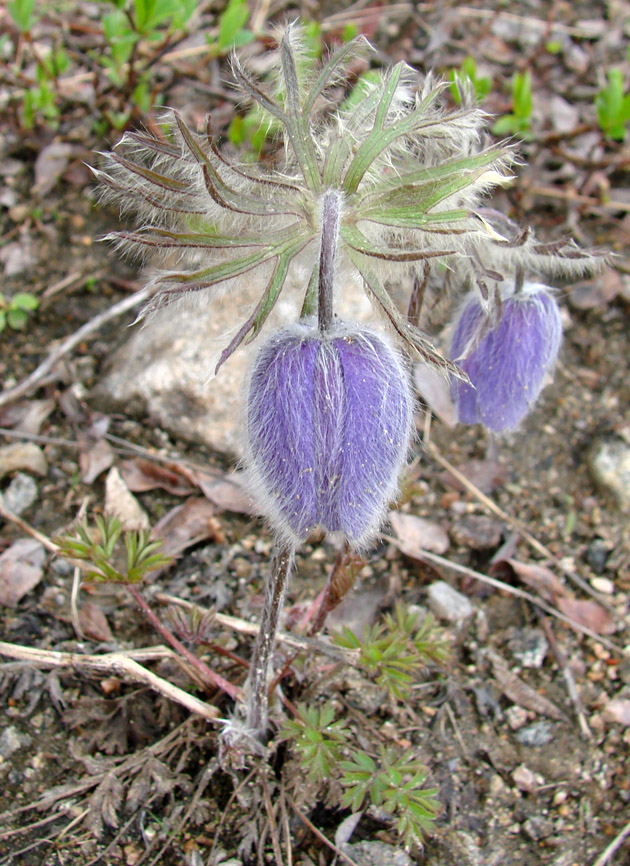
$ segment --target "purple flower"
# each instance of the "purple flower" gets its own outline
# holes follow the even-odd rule
[[[502,317],[497,327],[477,341],[486,318],[478,300],[472,296],[464,303],[455,326],[450,355],[468,375],[472,385],[454,381],[452,387],[452,395],[459,421],[467,424],[482,423],[491,430],[498,432],[516,428],[527,414],[537,399],[543,387],[545,378],[557,359],[562,333],[560,313],[557,303],[546,286],[526,283],[522,291],[504,300]]]
[[[255,361],[250,381],[247,414],[247,463],[261,507],[273,526],[292,543],[303,541],[312,529],[320,525],[327,531],[341,531],[355,547],[364,547],[379,527],[390,499],[395,495],[410,441],[413,404],[407,374],[398,356],[383,337],[367,329],[336,322],[329,331],[321,332],[311,324],[299,323],[274,335],[262,348]]]

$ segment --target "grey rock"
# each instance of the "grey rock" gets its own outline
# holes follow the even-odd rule
[[[263,293],[266,285],[254,275],[250,282],[236,288],[237,293],[210,301],[207,307],[172,306],[133,332],[128,340],[108,359],[104,376],[91,392],[92,401],[107,411],[121,411],[158,425],[173,435],[232,455],[241,456],[243,448],[241,435],[245,385],[249,360],[276,327],[281,327],[298,316],[302,293],[287,291],[293,303],[279,302],[260,336],[249,350],[241,346],[224,364],[216,377],[211,378],[221,353],[227,346]],[[363,322],[371,316],[370,304],[358,288],[352,288],[339,308],[339,315]]]
[[[516,740],[523,745],[533,747],[540,747],[546,745],[552,741],[554,736],[553,725],[547,721],[540,721],[532,724],[519,730],[515,735]]]
[[[548,642],[542,631],[536,628],[526,627],[526,628],[514,630],[508,643],[508,647],[517,662],[524,667],[529,668],[540,668],[542,665],[549,648]]]
[[[17,516],[21,515],[32,505],[37,501],[39,491],[36,483],[32,477],[24,473],[18,472],[3,495],[4,505],[8,511]]]
[[[603,573],[606,567],[606,563],[610,552],[609,546],[600,538],[595,538],[588,545],[585,556],[586,560],[595,573],[599,575]]]
[[[590,449],[588,455],[588,465],[594,480],[604,491],[612,495],[621,510],[630,513],[630,444],[615,436],[597,441]]]
[[[353,844],[345,843],[340,849],[360,866],[406,866],[412,866],[413,862],[409,856],[403,850],[395,848],[385,843],[378,841],[364,841]]]
[[[0,756],[5,759],[8,758],[22,747],[30,745],[31,739],[28,735],[19,733],[16,727],[11,726],[4,729],[0,737]]]
[[[553,831],[553,822],[550,820],[540,815],[534,815],[526,820],[522,826],[523,833],[534,842],[538,842],[552,835]]]
[[[474,610],[468,598],[443,581],[439,581],[430,585],[428,589],[428,605],[432,612],[439,618],[451,622],[458,623],[472,615]]]

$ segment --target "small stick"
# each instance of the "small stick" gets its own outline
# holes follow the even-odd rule
[[[247,727],[259,737],[264,736],[268,721],[268,681],[271,658],[275,644],[277,629],[293,557],[293,549],[287,545],[279,544],[273,556],[271,575],[266,587],[265,601],[260,623],[260,627],[253,652],[248,679],[245,687],[248,695],[247,716]]]
[[[71,621],[77,637],[80,641],[84,641],[84,634],[80,622],[80,618],[78,608],[78,598],[80,586],[81,574],[80,568],[76,566],[73,573],[73,579],[70,600]]]
[[[0,492],[0,516],[8,522],[12,523],[39,542],[51,553],[58,553],[59,547],[47,536],[34,528],[21,518],[9,511],[5,508],[2,494]]]
[[[618,850],[630,834],[630,820],[616,837],[612,841],[592,865],[593,866],[606,866],[606,865]]]
[[[266,776],[263,770],[259,776],[263,790],[263,799],[268,820],[270,833],[276,866],[284,866],[280,845],[278,830],[278,826],[272,803]]]
[[[153,611],[136,586],[127,583],[127,588],[134,599],[152,625],[158,632],[194,669],[204,683],[213,685],[226,693],[236,701],[242,700],[241,690],[211,669],[193,653],[167,628],[163,624]]]
[[[543,556],[551,561],[575,584],[587,594],[594,598],[600,605],[616,616],[618,616],[617,611],[598,593],[594,590],[579,576],[562,564],[552,552],[534,537],[520,520],[509,515],[488,497],[472,482],[442,455],[433,442],[426,442],[426,448],[435,460],[452,475],[488,509],[499,516],[520,533],[530,546]]]
[[[35,389],[61,358],[67,354],[77,345],[107,322],[118,317],[142,303],[151,295],[152,289],[146,288],[126,298],[103,311],[82,326],[75,332],[50,351],[46,359],[25,379],[13,388],[3,391],[0,395],[0,407],[27,394]]]
[[[561,669],[569,697],[573,704],[581,732],[585,739],[592,740],[593,735],[587,721],[581,699],[572,673],[568,665],[567,660],[557,641],[549,620],[545,617],[541,617],[541,623],[558,665]]]
[[[358,866],[358,864],[341,850],[324,835],[301,811],[291,796],[287,792],[286,796],[290,804],[298,817],[318,839],[334,852],[337,856],[342,858],[350,866]]]
[[[483,574],[460,564],[428,551],[423,550],[417,554],[418,557],[471,577],[481,582],[518,597],[523,598],[554,617],[564,622],[572,628],[598,642],[620,655],[626,657],[629,653],[621,647],[587,627],[560,612],[539,598],[530,593]],[[396,545],[399,543],[397,539],[383,534],[383,538]]]
[[[351,665],[356,665],[360,652],[332,646],[320,640],[279,631],[276,636],[277,641],[304,652],[321,654],[336,662]],[[260,624],[248,622],[240,618],[216,612],[213,619],[217,624],[242,634],[251,635],[258,635],[260,630]],[[189,609],[198,608],[202,613],[208,610],[191,602],[159,591],[155,596],[155,600],[162,603],[174,605]]]
[[[15,659],[27,661],[37,667],[67,668],[99,673],[114,674],[148,685],[168,698],[181,704],[189,710],[211,721],[218,719],[220,711],[215,707],[205,703],[187,693],[143,667],[134,660],[131,653],[117,652],[100,655],[83,655],[76,653],[42,650],[0,642],[0,654]],[[139,651],[148,659],[173,657],[173,653],[165,647]]]

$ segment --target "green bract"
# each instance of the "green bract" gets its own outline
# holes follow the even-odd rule
[[[152,249],[165,265],[175,254],[180,267],[159,271],[153,282],[154,296],[147,309],[151,312],[193,292],[207,291],[212,297],[219,286],[266,264],[272,270],[259,301],[220,357],[219,366],[239,345],[256,337],[271,312],[294,265],[306,275],[302,315],[312,315],[316,310],[322,201],[334,189],[340,200],[336,263],[340,273],[358,273],[374,306],[385,315],[403,341],[431,364],[459,376],[458,368],[443,357],[415,324],[413,316],[402,316],[388,290],[390,276],[413,278],[422,286],[447,274],[458,289],[476,285],[490,313],[500,311],[499,281],[521,270],[582,271],[590,257],[571,244],[540,245],[530,231],[505,232],[480,208],[482,197],[494,187],[509,183],[513,153],[508,145],[485,146],[485,113],[473,102],[449,111],[442,97],[447,84],[419,74],[404,63],[364,76],[362,98],[348,100],[336,109],[330,103],[331,88],[346,80],[350,63],[370,46],[361,38],[353,39],[335,52],[320,68],[297,24],[287,27],[277,47],[274,88],[258,84],[235,57],[232,66],[238,88],[258,107],[261,118],[284,133],[284,164],[274,170],[232,163],[215,143],[209,120],[204,135],[191,131],[178,113],[170,111],[163,120],[164,138],[150,133],[128,133],[98,172],[106,198],[118,204],[122,212],[136,211],[144,226],[110,235],[123,249],[138,253]]]

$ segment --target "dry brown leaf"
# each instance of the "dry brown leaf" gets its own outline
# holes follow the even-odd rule
[[[152,531],[152,537],[162,539],[163,545],[160,552],[172,556],[176,555],[192,544],[205,539],[216,537],[217,527],[214,515],[216,510],[214,505],[203,497],[189,499],[166,514],[154,527]]]
[[[38,584],[42,576],[45,557],[45,550],[42,544],[33,539],[19,539],[0,555],[0,605],[14,608],[23,596]]]
[[[148,529],[150,525],[148,517],[121,477],[117,468],[113,467],[108,474],[105,485],[106,494],[105,499],[105,513],[118,519],[121,523],[123,529],[128,531]]]
[[[445,553],[449,546],[449,538],[444,529],[438,524],[415,515],[392,511],[388,516],[397,537],[395,541],[396,545],[404,554],[413,558],[422,558],[422,551],[425,550],[439,554]]]
[[[84,439],[86,447],[82,447],[79,456],[79,464],[81,472],[81,479],[86,484],[91,484],[105,471],[111,467],[114,461],[115,457],[114,453],[106,439],[100,439],[96,441]]]
[[[457,466],[458,471],[463,475],[483,493],[488,495],[504,484],[507,478],[506,466],[497,460],[488,459],[478,460],[473,459]],[[448,485],[458,490],[466,491],[464,485],[448,472],[444,472],[442,477]]]
[[[606,610],[595,601],[577,599],[574,595],[551,570],[543,566],[530,563],[524,563],[514,559],[507,559],[495,563],[489,571],[493,575],[509,569],[523,582],[536,591],[545,600],[554,605],[566,616],[597,633],[602,635],[613,634],[616,630],[615,620]]]
[[[21,432],[37,435],[40,431],[43,423],[56,406],[56,399],[35,399],[6,405],[0,409],[0,426],[14,429]]]
[[[555,604],[563,614],[600,635],[608,635],[616,632],[616,624],[613,616],[596,602],[591,600],[583,600],[577,599],[572,596],[567,596],[556,599]]]
[[[522,707],[538,714],[547,716],[556,720],[562,720],[566,717],[555,704],[537,692],[520,679],[517,675],[511,672],[505,661],[493,652],[490,656],[494,676],[502,692],[512,701]]]
[[[556,603],[557,599],[570,596],[570,592],[558,577],[548,568],[536,564],[520,562],[514,558],[497,562],[490,570],[492,574],[510,569],[521,581],[539,593],[542,598],[551,603]]]
[[[42,197],[52,190],[66,168],[73,153],[74,149],[73,145],[57,141],[53,141],[41,150],[35,162],[35,184],[31,191],[36,195]]]
[[[198,473],[197,482],[206,497],[222,510],[248,514],[256,513],[253,501],[243,486],[241,474],[234,472],[222,477],[210,476]]]
[[[32,442],[16,442],[0,448],[0,478],[13,471],[24,470],[40,475],[46,475],[48,466],[46,458],[41,448]]]
[[[165,490],[173,495],[182,496],[190,495],[196,485],[196,481],[192,472],[182,465],[174,461],[160,464],[141,458],[134,458],[122,462],[120,466],[121,475],[130,490],[134,492],[142,492],[160,488]]]
[[[79,623],[84,634],[96,641],[105,642],[112,641],[113,636],[106,618],[101,609],[91,601],[86,601],[81,607],[79,611]]]

